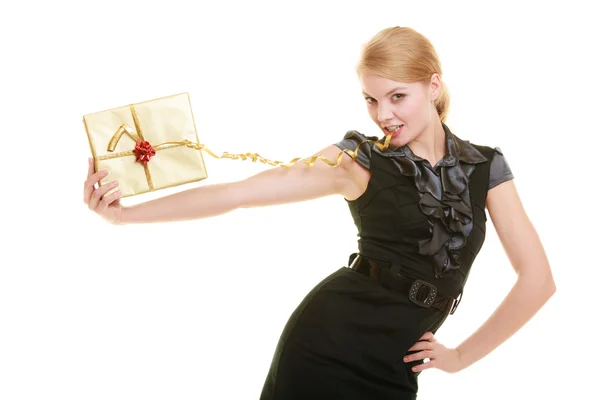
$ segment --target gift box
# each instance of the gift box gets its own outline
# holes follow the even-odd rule
[[[83,121],[88,138],[96,170],[107,170],[109,174],[98,183],[101,186],[115,180],[119,182],[119,186],[106,194],[121,190],[121,198],[204,180],[208,177],[198,137],[188,92],[83,115]]]

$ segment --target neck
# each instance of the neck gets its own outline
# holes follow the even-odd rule
[[[424,159],[427,159],[430,163],[433,166],[446,155],[446,136],[444,129],[440,120],[436,118],[434,122],[426,127],[421,134],[408,144],[412,152],[416,155]]]

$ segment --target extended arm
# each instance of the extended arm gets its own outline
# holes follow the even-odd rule
[[[333,167],[318,159],[311,168],[301,160],[291,167],[274,167],[241,181],[203,186],[160,198],[124,209],[120,223],[142,223],[197,219],[220,215],[238,208],[247,208],[303,201],[333,194],[351,195],[356,192],[355,172],[360,166],[344,153],[341,165]],[[332,161],[336,161],[341,150],[333,144],[316,153]]]

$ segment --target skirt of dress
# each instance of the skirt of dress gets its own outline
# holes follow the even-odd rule
[[[260,400],[338,399],[343,400],[366,399],[391,400],[416,399],[418,388],[418,374],[410,369],[423,361],[407,363],[403,362],[403,356],[413,353],[408,351],[426,331],[436,332],[448,315],[435,309],[422,307],[410,302],[406,294],[391,291],[368,277],[344,266],[324,279],[311,290],[291,315],[281,335],[261,393]]]

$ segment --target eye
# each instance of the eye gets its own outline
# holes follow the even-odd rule
[[[370,104],[376,100],[371,97],[365,97],[365,100],[368,101],[366,102]]]
[[[398,100],[406,96],[405,94],[395,94],[392,96],[394,99],[398,99]],[[401,96],[398,98],[396,98],[396,96]]]

